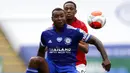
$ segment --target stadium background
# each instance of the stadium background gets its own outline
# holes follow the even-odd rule
[[[31,56],[35,56],[36,54],[40,39],[40,35],[43,30],[44,30],[52,24],[51,17],[51,11],[56,7],[62,7],[63,3],[67,1],[68,0],[0,0],[0,30],[1,28],[0,37],[0,73],[25,73],[26,66]],[[77,4],[77,8],[78,12],[76,16],[80,19],[85,22],[88,28],[89,32],[90,33],[96,36],[103,42],[105,46],[110,59],[111,59],[112,64],[112,68],[110,72],[108,73],[130,73],[130,38],[129,40],[130,34],[130,19],[130,11],[129,9],[130,5],[130,1],[128,0],[75,0],[73,1]],[[89,52],[87,55],[88,63],[87,69],[87,73],[106,73],[102,67],[101,66],[101,57],[99,53],[95,48],[95,47],[90,45]],[[95,10],[101,10],[104,14],[107,20],[106,24],[102,29],[96,30],[89,27],[87,23],[87,18],[90,13]]]

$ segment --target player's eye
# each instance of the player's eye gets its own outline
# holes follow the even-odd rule
[[[53,16],[54,18],[58,18],[60,16]]]
[[[65,9],[64,7],[64,10],[68,10],[67,6]]]
[[[64,17],[63,13],[62,15],[59,16]]]
[[[74,8],[70,8],[70,10],[74,10]]]

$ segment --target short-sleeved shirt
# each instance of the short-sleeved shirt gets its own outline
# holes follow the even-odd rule
[[[75,63],[77,62],[77,58],[76,57],[78,49],[78,44],[80,40],[81,42],[82,38],[86,43],[89,40],[90,36],[90,35],[86,33],[82,30],[78,28],[75,28],[67,24],[64,24],[64,28],[60,31],[62,32],[56,32],[55,27],[53,26],[46,30],[42,32],[41,39],[41,44],[42,46],[46,46],[48,48],[47,53],[47,58],[56,64],[67,64],[65,65]]]

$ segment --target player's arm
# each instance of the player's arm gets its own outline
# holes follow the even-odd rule
[[[40,60],[39,64],[41,65],[38,67],[38,73],[49,73],[49,68],[47,63],[45,59],[45,56],[46,48],[41,42],[40,44],[37,56],[40,56],[42,58],[38,60]],[[42,61],[42,59],[43,59],[43,60]]]
[[[98,50],[101,54],[103,60],[109,59],[108,58],[108,57],[104,47],[102,43],[99,39],[92,35],[91,34],[89,38],[88,36],[89,39],[85,42],[87,43],[95,45]]]
[[[46,47],[41,43],[40,42],[39,49],[37,55],[38,56],[45,58],[43,57],[45,57]]]
[[[111,67],[111,64],[109,60],[106,52],[104,47],[102,43],[99,39],[92,35],[90,35],[86,33],[82,30],[79,30],[80,34],[79,33],[80,37],[78,38],[82,37],[80,38],[84,40],[84,42],[95,45],[98,50],[100,53],[102,57],[103,61],[102,66],[106,69],[104,70],[109,71]]]
[[[41,36],[41,41],[39,46],[39,50],[38,51],[37,56],[43,57],[44,59],[45,55],[46,49],[45,41],[43,36],[43,32]]]
[[[27,67],[26,73],[49,73],[49,70],[48,65],[44,57],[45,55],[45,46],[43,37],[42,36],[41,41],[38,52],[37,56],[33,57],[32,56],[29,62],[28,69]]]
[[[99,52],[101,53],[103,60],[108,59],[108,57],[104,47],[102,43],[99,39],[92,35],[91,35],[80,29],[78,29],[80,33],[79,35],[80,37],[78,38],[81,38],[84,42],[95,45]]]
[[[102,65],[103,67],[106,71],[110,71],[111,65],[110,61],[109,60],[106,52],[104,47],[102,43],[99,39],[92,35],[89,37],[88,38],[90,39],[86,40],[86,43],[89,43],[95,45],[98,50],[100,53],[102,57],[103,61]]]

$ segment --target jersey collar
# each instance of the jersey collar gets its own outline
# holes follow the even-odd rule
[[[61,32],[65,32],[63,31],[67,28],[67,24],[64,24],[63,28],[62,28]],[[55,26],[53,25],[54,32],[56,30]]]

